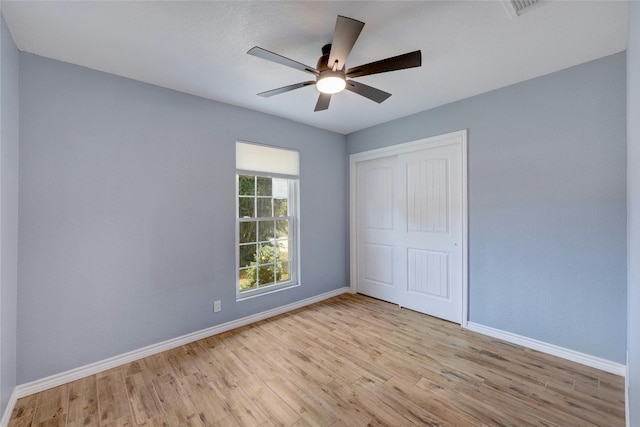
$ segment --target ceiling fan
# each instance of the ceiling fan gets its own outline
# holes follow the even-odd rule
[[[316,68],[311,67],[267,50],[256,46],[249,50],[248,54],[315,75],[316,79],[286,86],[280,88],[258,93],[259,96],[268,97],[315,84],[320,93],[314,111],[326,110],[329,106],[331,95],[340,92],[345,89],[365,97],[378,103],[385,101],[391,94],[375,88],[353,80],[353,78],[374,74],[416,67],[421,66],[421,51],[419,50],[347,69],[345,65],[348,56],[365,24],[361,21],[338,15],[334,32],[332,43],[322,47],[322,55],[318,60]]]

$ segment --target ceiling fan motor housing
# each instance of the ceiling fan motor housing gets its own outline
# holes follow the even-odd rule
[[[322,47],[322,55],[317,62],[317,64],[316,69],[322,72],[331,68],[328,63],[331,49],[331,44],[327,44]]]

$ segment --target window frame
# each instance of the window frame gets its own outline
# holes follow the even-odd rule
[[[298,201],[299,195],[299,176],[294,176],[241,169],[236,169],[235,190],[235,273],[236,302],[299,286],[299,205]],[[289,280],[283,282],[267,285],[263,287],[244,291],[240,291],[240,224],[244,222],[257,222],[263,220],[276,220],[280,218],[289,220],[289,230],[288,239],[290,243],[289,252]],[[288,184],[287,216],[283,217],[272,216],[268,217],[253,217],[249,220],[239,217],[240,208],[239,179],[240,175],[283,179],[287,180]],[[256,244],[259,244],[259,237],[256,235]],[[260,196],[254,195],[256,199]]]

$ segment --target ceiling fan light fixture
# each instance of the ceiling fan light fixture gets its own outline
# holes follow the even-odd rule
[[[315,84],[317,89],[320,93],[314,111],[316,112],[328,109],[332,95],[347,90],[380,104],[391,96],[391,94],[359,82],[353,79],[360,77],[421,66],[421,51],[419,50],[346,69],[347,58],[358,38],[365,24],[354,19],[338,15],[332,42],[321,47],[322,56],[318,59],[316,69],[309,66],[256,46],[249,50],[248,54],[274,62],[301,71],[315,75],[315,79],[302,82],[259,93],[257,94],[265,98]],[[520,1],[546,1],[544,0],[516,0]]]
[[[322,93],[329,94],[333,94],[338,93],[345,89],[346,85],[346,81],[343,73],[329,70],[321,73],[316,83],[317,89]]]

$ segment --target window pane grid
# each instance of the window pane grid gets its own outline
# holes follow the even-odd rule
[[[295,220],[290,211],[290,181],[286,179],[261,176],[238,175],[238,221],[239,291],[244,292],[291,282],[293,278],[291,271],[293,261],[292,254],[293,243],[291,233],[291,225]]]

